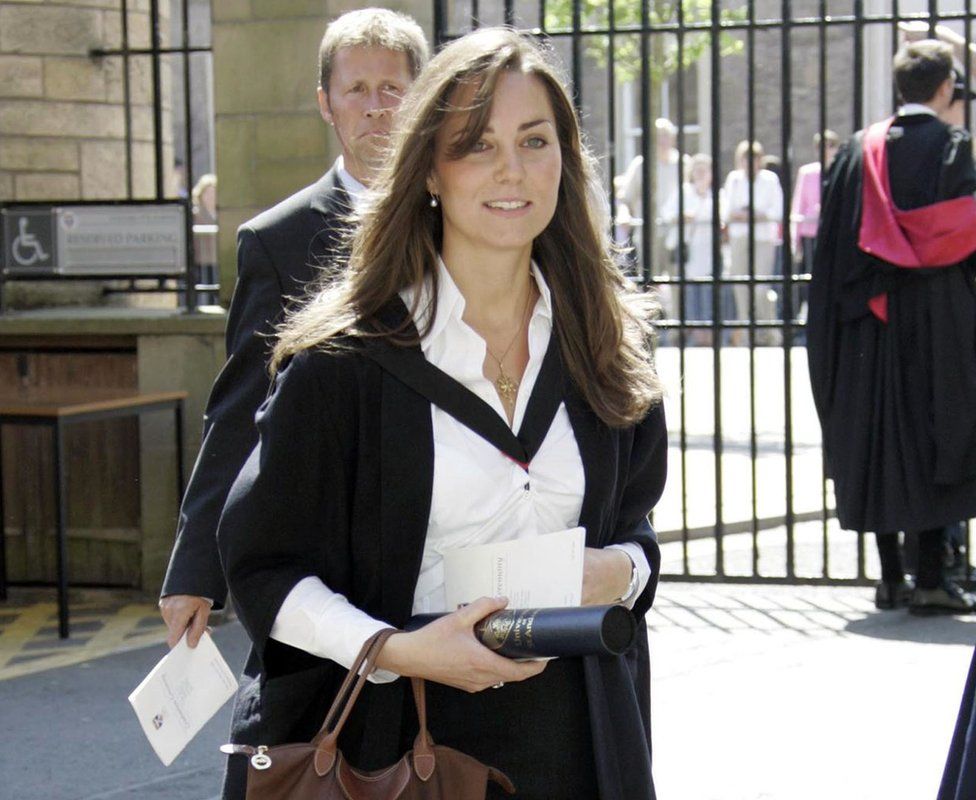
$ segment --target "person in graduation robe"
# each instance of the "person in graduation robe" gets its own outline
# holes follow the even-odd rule
[[[259,441],[230,492],[219,526],[218,545],[237,609],[253,645],[234,709],[232,741],[253,747],[312,739],[349,665],[367,638],[382,627],[402,628],[414,614],[454,611],[416,631],[392,635],[378,657],[378,668],[341,733],[340,744],[349,763],[366,770],[391,765],[410,745],[418,727],[403,675],[427,678],[429,726],[435,743],[457,748],[510,775],[522,799],[652,800],[648,642],[643,618],[654,598],[661,556],[647,516],[664,490],[667,448],[661,388],[652,360],[649,299],[631,288],[615,265],[606,236],[609,227],[571,100],[544,51],[530,39],[507,29],[481,29],[450,44],[435,57],[405,97],[387,165],[353,241],[348,272],[288,319],[275,343],[273,392],[258,414]],[[451,548],[545,534],[578,526],[585,528],[582,603],[624,603],[640,620],[635,646],[624,655],[516,662],[498,656],[474,639],[472,625],[507,602],[484,597],[457,611],[446,608],[442,553]],[[244,798],[247,761],[242,755],[230,755],[223,797]]]
[[[895,606],[906,593],[896,534],[902,531],[919,535],[917,587],[911,595],[910,610],[919,614],[968,612],[976,609],[976,600],[946,577],[943,527],[976,514],[976,292],[974,280],[976,241],[976,173],[969,134],[937,118],[950,105],[954,90],[951,47],[930,39],[903,46],[893,60],[896,83],[905,103],[896,117],[875,124],[856,134],[837,156],[825,181],[820,226],[811,283],[808,328],[808,358],[814,400],[822,426],[827,475],[833,479],[839,522],[844,529],[876,532],[883,573],[876,600],[879,607]]]

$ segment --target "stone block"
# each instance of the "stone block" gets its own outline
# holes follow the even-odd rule
[[[27,138],[5,137],[0,140],[0,168],[12,170],[31,171],[77,171],[79,167],[79,159],[78,146],[75,142]]]
[[[38,57],[1,55],[0,60],[0,97],[38,97],[43,96],[43,60]]]
[[[236,207],[228,207],[220,206],[218,213],[218,263],[220,290],[220,301],[225,307],[229,305],[237,280],[236,241],[238,228],[245,222],[260,213],[264,208],[256,206]],[[223,181],[223,176],[219,176],[219,180]]]
[[[217,114],[293,111],[304,109],[312,111],[317,107],[315,95],[317,50],[322,31],[318,25],[309,25],[307,20],[293,19],[217,26],[214,31],[214,84],[218,89],[215,100]],[[257,53],[271,54],[266,57],[255,57]]]
[[[251,18],[251,4],[250,0],[212,0],[212,18],[215,23],[231,21],[247,20]]]
[[[134,104],[152,104],[152,83],[150,58],[145,57],[132,57],[129,62],[129,88],[130,102]],[[114,57],[104,59],[106,75],[106,99],[110,102],[123,102],[124,98],[123,71],[124,63],[122,59]]]
[[[14,192],[16,200],[75,200],[80,199],[79,175],[72,173],[26,173],[28,174],[16,174]]]
[[[131,132],[133,140],[153,142],[155,137],[154,126],[153,106],[139,105],[141,106],[133,106],[131,110]]]
[[[132,148],[133,180],[133,197],[146,199],[155,197],[155,165],[154,146],[150,143],[133,142]]]
[[[40,5],[3,4],[0,8],[0,51],[7,53],[24,54],[49,54],[86,55],[91,48],[100,47],[104,44],[102,19],[104,13],[95,9]]]
[[[9,201],[14,199],[14,177],[12,173],[0,171],[0,202]]]
[[[300,17],[311,18],[322,21],[322,30],[318,32],[320,39],[328,20],[338,15],[333,7],[335,3],[328,3],[323,0],[277,0],[273,3],[261,2],[252,2],[252,14],[254,19],[278,19]],[[363,3],[352,3],[353,7],[357,8],[362,7]]]
[[[329,137],[328,127],[316,110],[294,114],[280,114],[257,117],[255,121],[255,158],[262,159],[295,158],[309,156],[320,158],[324,161]]]
[[[121,107],[102,104],[61,102],[49,102],[29,100],[8,100],[0,104],[0,135],[53,136],[96,138],[124,138],[124,113]]]
[[[61,57],[49,57],[44,60],[44,95],[50,99],[83,100],[102,101],[106,99],[107,70],[103,59],[95,61],[86,57],[65,58]]]
[[[265,207],[270,207],[295,192],[319,179],[329,166],[319,156],[294,159],[257,162],[253,178],[253,194],[258,205]]]
[[[125,198],[127,194],[126,175],[125,142],[99,141],[97,142],[82,142],[81,147],[81,190],[83,199],[118,199]]]
[[[120,6],[119,0],[58,0],[58,4],[64,6],[74,6],[92,8],[115,9],[117,13]],[[133,4],[130,0],[130,6]]]
[[[215,144],[216,164],[221,196],[234,198],[236,203],[244,205],[256,203],[252,192],[253,154],[253,119],[246,117],[217,117],[215,127]]]
[[[146,48],[150,46],[150,18],[147,11],[148,6],[142,9],[130,2],[128,18],[128,43],[130,48]],[[122,47],[122,35],[121,16],[118,11],[104,11],[103,16],[103,37],[107,48],[118,49]]]

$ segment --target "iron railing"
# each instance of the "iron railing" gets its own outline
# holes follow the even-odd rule
[[[619,202],[612,183],[625,147],[617,133],[628,128],[618,104],[627,70],[640,100],[634,127],[639,128],[642,218],[635,223],[637,250],[630,263],[640,284],[671,299],[660,322],[659,366],[670,387],[671,479],[655,521],[662,539],[677,548],[665,561],[663,577],[698,580],[831,584],[868,582],[873,568],[863,534],[839,531],[834,519],[830,487],[824,476],[819,429],[810,398],[801,297],[810,276],[793,256],[789,221],[783,227],[777,267],[757,269],[757,213],[752,159],[746,167],[748,190],[748,271],[730,275],[723,236],[722,185],[736,140],[773,142],[781,160],[781,220],[790,221],[798,153],[813,132],[822,134],[809,162],[827,162],[825,131],[836,128],[843,138],[896,108],[889,61],[905,35],[899,24],[921,25],[932,36],[940,25],[963,37],[959,57],[966,75],[972,75],[972,1],[839,0],[720,2],[641,0],[540,0],[483,4],[475,0],[434,0],[435,40],[439,45],[482,25],[509,24],[547,40],[564,62],[576,105],[603,168],[606,191],[616,220]],[[694,134],[711,160],[711,271],[704,276],[691,275],[680,255],[673,269],[660,262],[662,226],[655,165],[655,123],[666,101],[672,101],[679,172]],[[689,289],[707,287],[711,319],[689,319]],[[677,177],[677,219],[684,219],[688,198],[682,177]],[[672,237],[678,254],[687,246],[685,225],[678,224]],[[682,66],[661,79],[662,54]],[[736,288],[747,291],[747,306],[733,310]],[[776,314],[758,313],[757,296],[765,306],[775,296]],[[639,42],[623,63],[623,43]],[[971,108],[966,109],[966,127],[972,128]],[[688,108],[692,88],[699,102]]]

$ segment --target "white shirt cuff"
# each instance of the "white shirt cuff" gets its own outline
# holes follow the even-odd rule
[[[628,555],[637,571],[638,577],[637,586],[633,593],[621,600],[621,604],[632,609],[637,599],[646,587],[651,576],[651,569],[645,553],[641,546],[633,542],[608,545],[606,549],[620,549]]]
[[[280,607],[270,633],[271,638],[323,658],[334,661],[347,669],[351,667],[365,642],[378,631],[392,626],[373,618],[349,602],[346,597],[331,590],[319,578],[310,576],[299,581],[291,590]],[[368,679],[374,683],[389,683],[400,677],[391,671],[377,669]]]

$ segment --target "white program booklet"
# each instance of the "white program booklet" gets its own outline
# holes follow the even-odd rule
[[[151,745],[165,766],[169,766],[177,756],[206,723],[236,691],[237,681],[209,634],[205,632],[196,648],[189,648],[185,634],[178,644],[162,658],[128,698]]]
[[[541,608],[579,606],[581,601],[585,539],[585,528],[579,527],[545,535],[450,550],[444,553],[446,608],[451,610],[484,596],[503,596],[509,598],[509,608]]]

